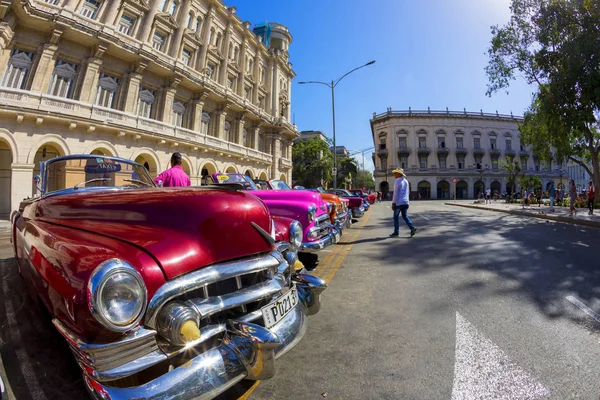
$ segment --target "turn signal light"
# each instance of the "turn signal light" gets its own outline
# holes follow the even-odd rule
[[[182,338],[185,343],[189,343],[200,339],[201,333],[196,322],[192,320],[187,320],[183,325],[180,330],[180,334]]]

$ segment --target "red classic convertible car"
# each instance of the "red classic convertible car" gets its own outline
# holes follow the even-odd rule
[[[22,202],[18,211],[12,216],[14,248],[19,269],[33,297],[49,311],[54,325],[70,346],[92,397],[98,399],[178,399],[213,398],[242,379],[259,380],[270,378],[275,374],[275,359],[296,345],[306,331],[307,316],[320,310],[320,292],[326,287],[322,280],[293,267],[298,266],[297,251],[302,242],[301,230],[294,229],[295,221],[285,218],[272,218],[265,204],[254,196],[227,186],[196,188],[157,188],[145,169],[139,164],[119,158],[90,155],[76,155],[55,158],[41,164],[41,178],[37,177],[40,196]]]

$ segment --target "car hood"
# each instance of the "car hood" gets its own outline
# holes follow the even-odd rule
[[[45,221],[88,231],[125,241],[144,249],[154,257],[163,269],[166,277],[170,279],[208,265],[270,251],[273,245],[254,227],[253,222],[267,232],[271,232],[271,218],[268,210],[262,202],[255,197],[245,193],[226,190],[192,188],[158,188],[95,192],[85,192],[47,197],[38,202],[36,217]]]

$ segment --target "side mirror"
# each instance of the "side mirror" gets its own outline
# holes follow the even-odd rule
[[[38,191],[39,191],[41,195],[42,192],[41,185],[41,179],[40,175],[35,175],[33,179],[34,182]]]

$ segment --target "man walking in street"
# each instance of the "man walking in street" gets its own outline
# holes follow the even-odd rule
[[[594,197],[595,193],[594,192],[594,188],[593,181],[590,180],[588,190],[588,201],[589,215],[593,215],[594,201]]]
[[[170,161],[171,167],[163,172],[155,178],[155,183],[160,186],[160,182],[162,182],[162,186],[166,187],[187,186],[191,186],[191,182],[190,179],[181,166],[182,162],[182,155],[178,152],[173,153]]]
[[[396,179],[394,185],[394,194],[392,200],[392,205],[394,224],[394,231],[389,237],[399,237],[399,214],[401,213],[402,217],[410,229],[411,231],[410,236],[413,237],[417,231],[407,214],[407,211],[409,207],[409,199],[410,191],[408,182],[405,178],[406,176],[403,171],[403,169],[396,169],[392,171]]]
[[[491,205],[491,190],[492,189],[488,188],[486,190],[486,204],[490,203]]]
[[[554,182],[552,181],[550,181],[548,191],[549,195],[550,207],[550,211],[553,212],[554,212],[554,208],[555,194]]]

